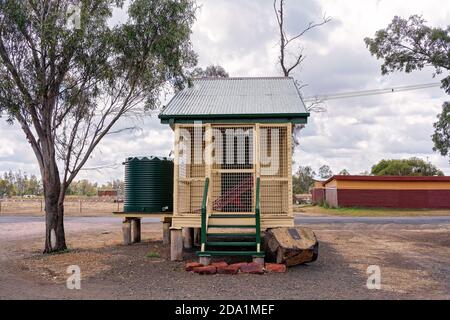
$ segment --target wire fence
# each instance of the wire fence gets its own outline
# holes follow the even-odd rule
[[[93,199],[78,199],[68,200],[64,202],[64,213],[70,215],[88,215],[103,214],[105,215],[123,211],[123,202],[112,200],[104,200],[97,198]],[[0,215],[14,215],[18,214],[27,215],[25,214],[34,215],[44,214],[45,210],[45,203],[43,199],[4,199],[0,201]]]

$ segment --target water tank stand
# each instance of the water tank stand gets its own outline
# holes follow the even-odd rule
[[[141,242],[141,218],[133,217],[125,217],[122,225],[123,239],[124,245],[130,245],[133,243],[137,243]]]

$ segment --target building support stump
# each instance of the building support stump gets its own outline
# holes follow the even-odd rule
[[[170,233],[171,221],[172,219],[168,217],[167,217],[163,219],[163,243],[164,245],[168,245],[170,242],[170,237],[171,231]]]
[[[131,238],[131,221],[129,218],[125,218],[122,224],[123,237],[123,241],[124,245],[129,245],[132,243]]]
[[[201,246],[201,228],[194,228],[194,246]]]
[[[183,241],[183,245],[185,249],[192,249],[193,245],[193,228],[183,228],[182,231]]]
[[[140,243],[141,241],[141,218],[134,218],[131,220],[132,236],[132,242],[135,243]]]
[[[170,234],[171,250],[171,261],[182,261],[183,259],[183,242],[182,231],[181,229],[171,228],[170,230],[171,236]]]

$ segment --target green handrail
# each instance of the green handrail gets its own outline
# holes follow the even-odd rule
[[[206,177],[205,182],[203,195],[201,211],[201,251],[204,251],[205,249],[206,240],[207,236],[207,208],[206,210],[209,185],[209,177]]]
[[[260,252],[261,235],[260,224],[260,177],[257,177],[256,184],[256,195],[255,214],[255,222],[256,236],[257,252]]]

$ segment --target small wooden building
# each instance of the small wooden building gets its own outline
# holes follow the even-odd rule
[[[450,177],[446,176],[365,176],[337,175],[323,182],[321,186],[316,186],[313,190],[313,201],[318,204],[323,201],[332,207],[378,207],[382,208],[441,209],[450,209]]]
[[[192,86],[179,91],[159,115],[162,123],[169,124],[175,133],[174,200],[174,210],[171,230],[172,260],[181,260],[181,230],[184,229],[185,247],[189,247],[194,227],[200,234],[201,250],[197,253],[201,258],[216,255],[251,255],[255,257],[263,256],[260,246],[260,231],[269,228],[293,225],[291,162],[293,124],[305,124],[309,115],[293,79],[284,77],[266,78],[209,78],[195,79]],[[231,241],[239,237],[239,241]]]

